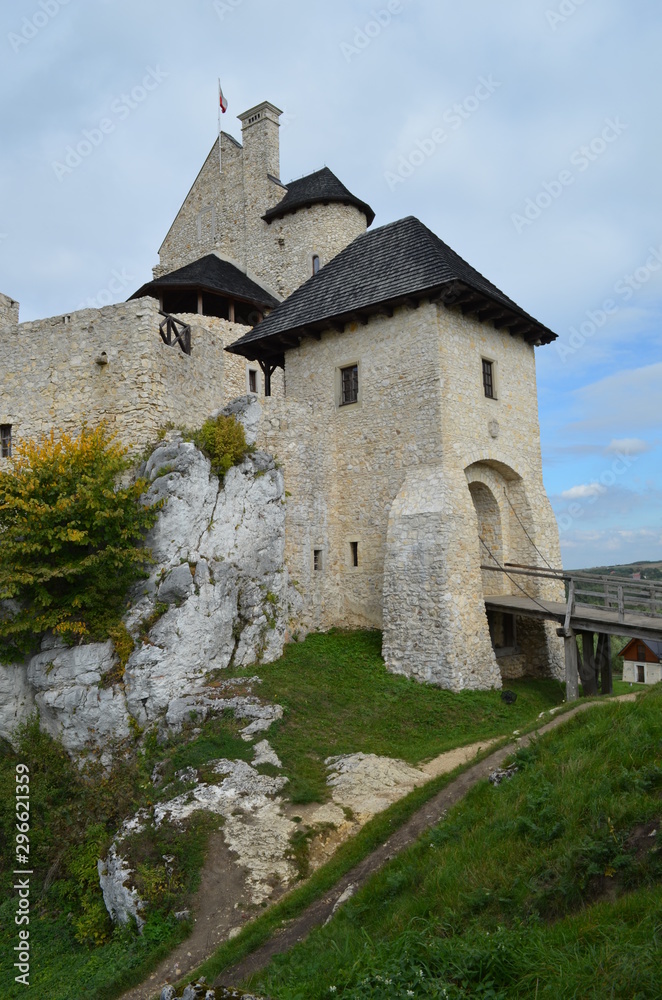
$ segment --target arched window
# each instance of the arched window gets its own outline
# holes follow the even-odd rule
[[[320,257],[315,253],[312,257],[312,274],[314,275],[318,273],[320,269]]]

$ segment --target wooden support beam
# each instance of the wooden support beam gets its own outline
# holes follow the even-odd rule
[[[593,632],[589,631],[582,631],[578,633],[582,639],[582,655],[578,663],[584,696],[593,696],[598,694],[597,674],[595,661]]]
[[[596,663],[597,668],[600,670],[601,682],[601,693],[605,695],[613,693],[613,680],[611,656],[611,636],[601,632],[598,636]]]
[[[231,299],[228,306],[228,318],[230,322],[235,323],[235,302]]]
[[[202,292],[198,292],[197,299],[197,314],[203,314],[203,297]]]
[[[578,699],[579,695],[578,686],[578,654],[575,633],[571,629],[566,631],[564,638],[565,668],[566,692],[566,701],[570,702]]]

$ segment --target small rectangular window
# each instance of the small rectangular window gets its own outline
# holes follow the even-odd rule
[[[322,571],[322,549],[314,549],[313,554],[313,567],[314,571]]]
[[[2,424],[0,427],[0,457],[5,458],[11,457],[12,451],[12,424]]]
[[[644,643],[640,642],[637,642],[637,660],[644,661],[646,660],[646,656],[645,647]]]
[[[358,402],[358,365],[353,365],[341,369],[341,406]]]
[[[249,377],[249,392],[253,393],[257,393],[257,371],[249,369],[248,375]]]
[[[358,556],[358,542],[353,540],[350,544],[350,551],[351,565],[354,567],[358,567],[359,563]]]
[[[495,398],[494,385],[494,379],[493,362],[482,358],[482,369],[484,393],[487,398]]]

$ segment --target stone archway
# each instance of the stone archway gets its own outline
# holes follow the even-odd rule
[[[493,492],[484,482],[475,481],[468,484],[478,523],[478,556],[480,565],[504,565],[504,544],[501,515],[499,505]],[[483,595],[504,593],[504,574],[487,570],[481,570]]]

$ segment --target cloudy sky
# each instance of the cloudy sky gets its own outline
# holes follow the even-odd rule
[[[240,137],[236,115],[267,98],[286,111],[281,135],[281,177],[286,181],[327,165],[377,212],[376,226],[413,213],[530,313],[559,334],[559,341],[538,351],[539,402],[546,486],[559,519],[564,563],[569,568],[662,557],[662,399],[662,227],[660,215],[662,9],[658,0],[492,0],[336,0],[332,3],[258,0],[15,0],[0,10],[2,141],[0,145],[0,290],[21,301],[21,319],[37,318],[126,298],[151,275],[158,247],[215,137],[217,76],[230,104],[223,128]],[[95,142],[88,156],[70,155],[86,136]]]

